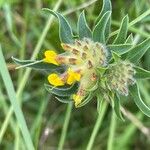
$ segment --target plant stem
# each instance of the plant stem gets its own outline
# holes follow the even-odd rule
[[[97,134],[99,130],[104,117],[107,107],[108,103],[105,101],[104,101],[101,109],[101,113],[100,111],[97,119],[93,130],[90,138],[87,146],[86,150],[92,150],[93,145]]]
[[[115,110],[112,110],[111,121],[109,133],[108,141],[107,146],[107,150],[113,150],[113,142],[115,130],[116,124],[116,115],[114,111]]]
[[[73,104],[74,103],[69,103],[71,104],[68,104],[66,112],[65,119],[62,130],[60,140],[58,146],[58,150],[63,150],[63,148],[66,136],[69,123],[72,110]]]

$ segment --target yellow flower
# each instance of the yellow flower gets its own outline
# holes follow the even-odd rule
[[[46,50],[44,54],[45,56],[44,60],[43,58],[44,62],[51,63],[57,65],[59,65],[57,61],[56,62],[57,53],[52,50],[47,50],[47,52]]]
[[[48,77],[48,79],[49,83],[55,86],[63,86],[64,84],[64,82],[62,80],[57,74],[53,73],[54,74],[50,74]]]
[[[75,103],[76,108],[81,102],[82,98],[80,95],[75,94],[73,95],[73,99]]]
[[[71,85],[72,84],[77,81],[80,81],[81,75],[80,73],[74,72],[70,67],[67,72],[68,73],[67,84]]]

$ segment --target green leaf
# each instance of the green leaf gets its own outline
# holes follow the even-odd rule
[[[105,37],[105,32],[107,23],[110,17],[111,13],[110,11],[109,11],[105,13],[96,25],[93,31],[93,40],[96,42],[105,43],[106,38]]]
[[[61,97],[55,96],[55,98],[59,101],[63,103],[69,103],[74,101],[70,98],[72,97]]]
[[[97,19],[96,18],[96,23],[94,24],[97,24],[101,19],[104,14],[108,11],[112,11],[112,9],[111,0],[103,0],[103,5],[100,13]],[[106,26],[105,33],[106,41],[108,37],[109,36],[111,23],[111,18],[109,18],[109,19]]]
[[[133,44],[133,37],[132,32],[127,38],[125,43],[128,44]]]
[[[122,20],[119,31],[116,38],[115,39],[113,43],[116,44],[123,44],[125,42],[127,34],[128,28],[129,19],[128,15],[126,16],[122,19]]]
[[[145,54],[147,50],[150,50],[149,47],[150,49],[150,38],[148,39],[147,39],[141,43],[134,47],[130,49],[130,50],[126,58],[128,60],[134,63],[138,62],[139,59]]]
[[[36,61],[30,60],[20,60],[16,58],[12,57],[12,60],[17,64],[21,65],[22,66],[26,65],[28,67],[33,68],[31,69],[43,70],[52,71],[57,70],[61,71],[59,70],[63,70],[65,69],[61,66],[57,66],[52,64]]]
[[[108,45],[107,48],[108,50],[113,51],[119,55],[122,55],[126,53],[131,49],[132,45],[130,44],[116,44],[114,45]]]
[[[45,84],[45,87],[48,92],[58,96],[60,97],[63,96],[61,97],[66,97],[67,95],[67,97],[77,92],[78,88],[78,83],[75,83],[75,84],[68,88],[69,87],[55,87],[51,85]]]
[[[92,101],[93,95],[91,91],[88,95],[88,96],[85,97],[82,101],[77,107],[81,107],[85,105],[89,102],[90,102],[91,99]]]
[[[145,104],[141,98],[138,86],[136,84],[130,87],[130,93],[135,103],[142,112],[149,117],[150,117],[150,108]]]
[[[111,0],[103,0],[103,5],[100,13],[97,19],[96,20],[96,24],[97,24],[103,15],[108,11],[112,11],[112,9]]]
[[[87,24],[84,11],[83,10],[79,17],[78,21],[78,25],[76,26],[78,26],[78,30],[79,38],[82,39],[85,37],[90,38],[92,38],[92,33],[90,29]]]
[[[72,30],[68,22],[65,18],[64,16],[59,13],[47,8],[43,8],[43,10],[45,10],[49,12],[49,13],[53,15],[59,19],[59,36],[62,43],[73,43],[74,41]]]
[[[124,119],[121,113],[120,106],[120,97],[119,96],[115,94],[114,99],[114,109],[117,116],[120,120],[124,121]]]
[[[138,79],[150,79],[150,71],[144,69],[136,66],[134,68],[136,71],[135,78]]]

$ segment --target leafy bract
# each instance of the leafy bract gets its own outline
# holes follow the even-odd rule
[[[71,27],[68,22],[65,18],[64,16],[59,13],[47,8],[42,9],[46,11],[47,11],[51,14],[58,18],[59,20],[59,36],[62,43],[73,43],[74,39],[73,40],[73,35]]]
[[[140,95],[139,89],[136,83],[135,85],[131,86],[130,89],[130,94],[132,97],[135,103],[142,112],[149,117],[150,117],[150,109],[143,101]]]
[[[51,85],[47,84],[45,84],[45,87],[48,92],[58,96],[60,97],[60,96],[64,97],[68,97],[77,92],[78,88],[78,83],[73,84],[71,87],[55,87]]]
[[[92,33],[90,29],[87,24],[84,11],[83,10],[79,17],[78,21],[78,25],[76,26],[78,26],[78,30],[79,38],[82,39],[85,37],[90,38],[92,38]]]
[[[74,101],[71,99],[71,97],[67,96],[69,97],[65,96],[67,97],[63,97],[55,96],[55,98],[59,101],[63,103],[69,103]]]
[[[110,17],[111,13],[110,11],[107,11],[102,17],[96,25],[93,31],[93,40],[96,42],[105,43],[106,39],[105,32],[107,23]]]
[[[128,29],[129,17],[128,16],[129,15],[125,16],[122,20],[120,28],[116,38],[115,39],[113,43],[116,44],[123,44],[125,42],[127,34]]]

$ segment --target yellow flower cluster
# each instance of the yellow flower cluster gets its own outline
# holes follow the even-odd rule
[[[107,58],[106,60],[107,54],[107,50],[99,43],[93,41],[89,39],[86,38],[82,40],[75,40],[75,42],[71,44],[63,43],[61,45],[62,47],[66,52],[62,54],[58,54],[54,51],[52,50],[48,50],[44,52],[45,57],[43,60],[44,62],[49,63],[56,65],[64,65],[68,68],[63,74],[59,74],[53,73],[48,76],[48,80],[51,85],[56,86],[64,86],[65,84],[70,85],[74,84],[76,82],[80,82],[78,90],[78,92],[71,96],[75,103],[76,108],[88,94],[87,92],[89,88],[90,88],[96,83],[97,79],[97,70],[96,72],[97,67],[102,66],[106,66]]]
[[[66,74],[67,78],[66,79],[62,77],[55,73],[50,74],[48,77],[48,79],[49,83],[55,86],[61,86],[65,85],[66,82],[69,85],[71,85],[77,81],[80,81],[81,75],[80,73],[73,71],[70,67],[67,71],[67,76]],[[55,65],[59,65],[59,63],[57,61],[57,55],[58,57],[57,53],[51,50],[47,50],[46,52],[45,50],[44,56],[45,54],[44,62],[50,63]]]

